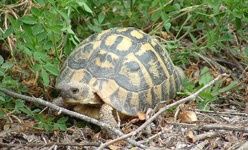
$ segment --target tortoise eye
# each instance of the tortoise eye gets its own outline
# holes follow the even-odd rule
[[[79,93],[79,89],[77,88],[72,88],[70,89],[73,94],[75,94]]]

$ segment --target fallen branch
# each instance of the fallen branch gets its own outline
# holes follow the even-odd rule
[[[240,146],[237,150],[243,150],[248,149],[248,142],[246,142]]]
[[[94,146],[96,147],[100,145],[100,143],[98,142],[81,143],[62,143],[52,142],[50,143],[32,143],[22,144],[4,143],[0,143],[0,148],[1,146],[8,147],[46,147],[55,145],[60,146],[74,146],[79,147],[90,146]]]
[[[243,126],[235,126],[231,125],[219,124],[208,124],[204,125],[201,125],[195,128],[198,130],[222,130],[233,131],[237,131],[241,132],[248,133],[248,127],[246,126],[247,127]]]
[[[212,138],[217,136],[221,133],[210,131],[212,132],[209,132],[197,135],[194,136],[192,141],[195,143],[196,142],[210,138]]]
[[[98,149],[99,150],[100,150],[118,141],[123,140],[127,138],[135,135],[145,128],[148,125],[152,122],[161,114],[167,110],[173,107],[186,102],[190,101],[195,100],[200,93],[211,86],[223,77],[228,75],[224,73],[224,74],[219,75],[213,80],[197,91],[189,96],[173,103],[168,105],[163,108],[162,108],[150,118],[138,128],[135,130],[131,132],[120,137],[105,143],[101,145]]]
[[[222,124],[188,124],[184,123],[166,122],[169,124],[180,126],[189,127],[193,128],[191,129],[194,130],[203,130],[207,131],[212,130],[221,130],[232,131],[236,131],[246,133],[248,133],[248,126],[238,126]]]
[[[200,150],[204,149],[204,147],[210,142],[206,140],[202,142],[201,142],[192,148],[191,150]]]
[[[221,112],[215,111],[201,110],[193,110],[196,111],[203,113],[220,114],[218,115],[232,115],[239,116],[248,117],[248,114],[246,113],[232,112]]]
[[[163,130],[153,135],[147,139],[142,141],[139,141],[139,143],[143,143],[141,144],[146,143],[147,143],[156,138],[165,132],[165,131],[166,130],[162,129]]]
[[[218,120],[211,116],[204,113],[196,112],[197,116],[200,115],[198,116],[202,116],[211,120],[216,123],[220,123],[222,122]],[[229,121],[224,120],[227,122]],[[221,119],[222,119],[222,118],[221,117]]]
[[[18,98],[23,100],[35,103],[37,103],[44,106],[48,107],[70,116],[86,121],[94,124],[106,129],[110,130],[116,134],[116,135],[120,136],[124,135],[121,131],[105,123],[99,121],[95,119],[76,112],[72,111],[69,110],[58,106],[50,102],[44,100],[40,98],[37,98],[24,95],[13,92],[4,88],[0,87],[0,91],[12,97]],[[129,139],[126,140],[131,144],[132,144],[141,148],[145,148],[145,146],[133,140]]]

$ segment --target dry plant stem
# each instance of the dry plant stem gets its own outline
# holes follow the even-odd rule
[[[10,37],[7,37],[7,41],[10,49],[11,54],[13,54],[13,52],[12,41]],[[6,12],[4,19],[4,23],[5,29],[8,29],[7,16],[8,18],[7,14],[8,15]]]
[[[222,122],[218,120],[213,117],[203,113],[198,112],[195,114],[200,115],[202,116],[210,119],[216,123],[220,123]]]
[[[206,139],[206,141],[204,141],[198,144],[191,149],[192,150],[200,150],[204,149],[204,147],[209,143]]]
[[[246,126],[236,126],[232,125],[220,124],[198,124],[200,125],[194,124],[178,123],[172,122],[168,122],[166,123],[178,126],[191,127],[193,131],[194,130],[206,130],[204,131],[213,130],[221,130],[232,131],[236,131],[241,132],[248,133],[248,127]]]
[[[181,104],[177,106],[174,116],[174,121],[176,122],[179,114],[181,110],[182,105]]]
[[[4,88],[0,87],[0,91],[12,97],[13,97],[25,100],[31,102],[40,104],[47,107],[51,108],[60,112],[76,118],[87,121],[88,122],[92,123],[106,129],[108,129],[115,133],[116,135],[120,136],[124,135],[121,131],[105,123],[99,121],[95,119],[78,113],[58,106],[42,99],[41,98],[37,98],[24,95],[13,92]],[[129,142],[129,143],[142,148],[145,148],[145,146],[136,142],[136,141],[129,139],[126,140]]]
[[[55,145],[62,146],[75,146],[79,147],[88,146],[96,146],[96,147],[100,145],[100,143],[96,142],[92,142],[92,143],[90,142],[86,143],[88,142],[82,143],[59,143],[54,142],[50,143],[34,143],[20,144],[16,144],[4,143],[0,143],[0,148],[1,146],[8,147],[18,147],[16,146],[21,147],[46,147]]]
[[[241,80],[243,84],[246,80],[246,73],[248,70],[248,65],[247,65],[244,70],[243,69],[241,76],[240,74],[239,80]]]
[[[196,52],[194,52],[194,54],[201,58],[205,61],[210,65],[212,69],[216,70],[216,69],[225,71],[226,73],[227,71],[226,72],[227,69],[218,63],[214,60],[205,56],[202,55]]]
[[[174,1],[172,0],[170,0],[170,1],[163,5],[163,6],[149,12],[148,12],[150,15],[158,11],[159,11],[167,6]]]
[[[237,150],[243,150],[248,149],[248,142],[246,142],[240,146]]]
[[[196,111],[203,113],[220,114],[218,115],[235,115],[239,116],[248,117],[248,114],[244,113],[234,112],[220,112],[214,111],[200,110],[193,110]]]
[[[162,108],[150,118],[143,124],[140,127],[133,131],[120,137],[105,143],[101,145],[98,149],[99,150],[103,149],[104,148],[107,146],[112,144],[116,142],[127,138],[135,135],[145,128],[148,125],[153,121],[161,114],[165,111],[173,107],[186,102],[190,101],[195,100],[198,95],[203,91],[211,86],[223,77],[228,75],[224,73],[224,74],[219,75],[213,80],[200,89],[194,93],[185,98],[182,99],[166,106],[163,108]]]
[[[11,115],[11,117],[15,118],[20,124],[24,122],[16,116],[15,115]]]
[[[139,143],[143,143],[141,144],[146,143],[150,142],[150,141],[164,133],[165,131],[166,130],[162,129],[163,130],[153,135],[147,139],[143,140],[144,141],[139,141]]]
[[[201,125],[197,127],[196,128],[196,129],[201,130],[223,130],[232,131],[236,131],[248,133],[248,127],[242,126],[225,125],[223,125],[225,124],[205,124],[207,125],[202,125],[201,127]]]
[[[210,131],[212,132],[209,132],[201,134],[194,136],[193,141],[194,142],[195,142],[207,139],[208,138],[212,138],[217,136],[221,133]]]
[[[14,8],[19,7],[26,4],[27,2],[28,4],[28,0],[26,0],[20,3],[16,4],[7,5],[7,8],[11,8],[10,9]]]
[[[217,113],[215,113],[218,118],[222,120],[220,121],[224,121],[228,123],[229,121],[227,118],[226,120],[224,116],[223,118],[220,114],[218,114],[214,107],[210,106],[211,109],[215,112]]]

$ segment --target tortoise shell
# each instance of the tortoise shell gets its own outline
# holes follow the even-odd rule
[[[138,29],[131,27],[126,28],[114,28],[92,35],[83,41],[70,55],[65,62],[61,73],[57,79],[56,87],[63,87],[65,94],[68,89],[64,88],[68,85],[83,85],[87,86],[89,90],[82,91],[86,95],[93,92],[104,103],[106,103],[121,113],[131,116],[137,116],[139,113],[146,112],[148,108],[154,108],[159,102],[167,100],[174,97],[176,93],[181,87],[181,81],[182,77],[172,62],[166,50],[162,48],[162,47],[156,39]],[[74,98],[73,102],[75,105],[84,104],[94,104],[98,103],[98,100],[94,100],[83,101],[82,98],[75,99],[72,95],[67,94],[67,98]]]

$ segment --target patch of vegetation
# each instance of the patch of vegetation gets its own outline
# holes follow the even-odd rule
[[[234,80],[226,86],[223,86],[223,81],[218,81],[214,86],[210,87],[199,94],[196,101],[197,103],[198,108],[202,110],[209,110],[209,105],[217,100],[218,100],[218,96],[221,94],[231,90],[237,87],[238,85],[238,81],[236,80]],[[189,95],[195,92],[207,84],[214,79],[213,75],[210,73],[210,69],[207,67],[203,67],[200,71],[200,76],[199,81],[196,82],[198,83],[194,83],[194,82],[189,80],[185,80],[183,85],[184,89],[184,94]]]
[[[185,69],[189,67],[192,63],[200,60],[194,53],[210,56],[224,56],[226,60],[229,55],[233,56],[240,61],[242,65],[248,65],[248,51],[247,44],[248,38],[247,34],[248,28],[248,1],[244,0],[199,0],[195,1],[187,0],[141,0],[86,0],[82,1],[72,0],[62,0],[58,1],[52,0],[34,0],[32,1],[0,0],[0,51],[7,49],[10,53],[6,58],[0,57],[0,85],[20,92],[32,95],[41,96],[51,100],[55,78],[59,73],[59,69],[64,60],[80,41],[93,33],[117,26],[122,27],[133,26],[141,29],[146,32],[159,38],[161,42],[169,52],[175,64],[181,66]],[[20,101],[14,101],[5,95],[0,93],[1,116],[10,111],[21,112],[36,119],[40,127],[47,129],[64,128],[65,119],[54,124],[54,118],[47,119],[45,115],[38,114],[36,109],[32,110]],[[221,83],[209,89],[200,95],[200,100],[197,101],[201,108],[207,108],[209,104],[215,101],[220,93],[228,91],[237,85],[238,79],[234,79],[228,86],[223,88]],[[189,82],[185,84],[185,94],[188,94],[203,86],[213,78],[213,74],[209,68],[201,66],[199,79],[195,82]]]

